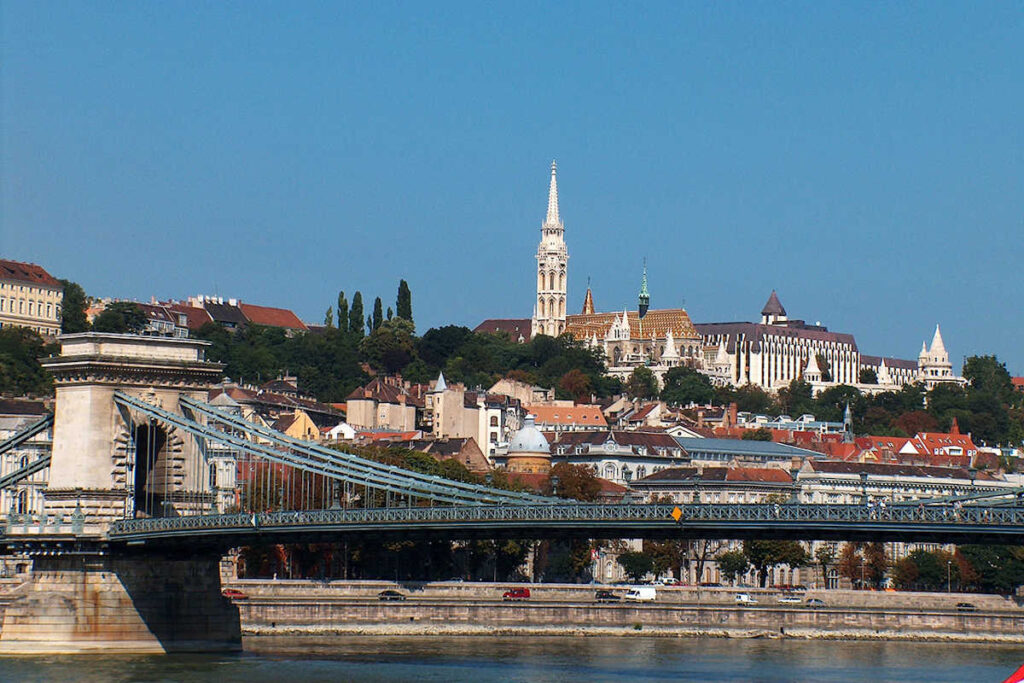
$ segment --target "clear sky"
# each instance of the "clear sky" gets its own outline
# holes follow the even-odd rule
[[[834,3],[366,2],[2,3],[0,255],[40,263],[54,274],[80,282],[89,294],[147,299],[206,293],[292,308],[304,319],[319,323],[340,289],[393,303],[399,278],[410,281],[418,330],[450,322],[473,326],[486,317],[529,317],[532,308],[534,256],[544,214],[550,160],[558,159],[561,206],[569,249],[569,309],[578,311],[590,276],[598,311],[635,307],[642,259],[648,258],[652,307],[686,306],[695,322],[754,320],[773,287],[792,316],[855,334],[861,352],[914,358],[939,321],[955,366],[968,354],[994,353],[1024,375],[1024,135],[1024,5],[1019,2]]]

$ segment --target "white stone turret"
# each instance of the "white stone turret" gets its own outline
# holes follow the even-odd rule
[[[803,378],[805,382],[812,383],[821,382],[822,376],[817,360],[816,354],[810,353],[807,364],[803,372]]]

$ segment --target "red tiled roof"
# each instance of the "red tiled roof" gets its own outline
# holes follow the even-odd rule
[[[495,333],[504,332],[509,334],[513,339],[517,339],[521,336],[525,339],[529,339],[532,331],[532,323],[531,319],[489,319],[484,321],[474,328],[472,332],[479,333]]]
[[[379,403],[398,404],[402,402],[403,398],[406,404],[418,407],[424,407],[425,402],[423,396],[422,385],[417,385],[408,390],[403,386],[390,383],[377,376],[364,387],[357,388],[347,396],[347,401],[360,400],[372,400]]]
[[[634,413],[628,417],[627,422],[641,422],[647,418],[650,414],[659,404],[657,403],[648,403],[640,408]]]
[[[580,425],[598,427],[605,427],[607,423],[599,405],[582,404],[570,406],[531,405],[526,407],[527,412],[536,416],[536,423],[543,425]]]
[[[1020,391],[1024,391],[1024,377],[1011,377],[1011,382],[1014,387],[1015,388]]]
[[[266,326],[301,330],[308,331],[307,326],[291,311],[286,309],[262,306],[244,303],[238,304],[247,319],[252,323]]]
[[[54,288],[62,288],[61,283],[50,275],[45,269],[36,264],[0,259],[0,279],[17,281],[33,285]]]

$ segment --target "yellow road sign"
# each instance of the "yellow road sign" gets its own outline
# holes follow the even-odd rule
[[[682,510],[678,506],[673,509],[671,515],[674,519],[674,520],[678,522],[682,516]]]

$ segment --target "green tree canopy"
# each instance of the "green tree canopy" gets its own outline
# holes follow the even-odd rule
[[[112,333],[139,333],[147,326],[147,317],[138,305],[133,302],[114,302],[109,305],[94,319],[92,327],[94,331]]]
[[[411,291],[406,280],[402,279],[399,284],[396,305],[396,316],[414,323],[413,318],[411,296]]]
[[[86,314],[88,303],[86,295],[82,287],[78,284],[62,278],[63,294],[61,309],[61,333],[77,333],[86,331],[90,328]]]
[[[0,327],[0,394],[49,396],[53,391],[53,381],[49,374],[39,364],[39,358],[57,353],[57,344],[45,342],[39,334],[28,328],[10,326]]]
[[[365,326],[363,316],[364,315],[362,294],[359,290],[354,294],[349,312],[349,320],[348,331],[352,332],[361,337],[365,334]]]
[[[678,405],[686,405],[693,403],[704,405],[709,403],[714,399],[715,391],[710,379],[704,374],[685,366],[669,368],[663,379],[664,387],[661,392],[661,400]]]
[[[415,348],[413,336],[413,327],[411,322],[402,318],[395,318],[389,321],[384,322],[360,343],[359,350],[374,369],[391,374],[398,372],[411,363],[415,356]]]
[[[746,573],[750,566],[749,560],[742,550],[731,550],[720,554],[716,557],[721,574],[731,582],[735,583],[738,577]]]
[[[647,367],[641,366],[634,369],[626,386],[627,393],[634,399],[649,399],[657,397],[658,393],[658,385],[657,380],[653,372]]]
[[[762,587],[766,585],[769,572],[776,565],[785,564],[791,567],[805,566],[809,560],[806,549],[797,541],[775,540],[748,540],[743,542],[743,553],[751,564],[758,572],[759,582]]]
[[[653,571],[654,567],[654,563],[652,558],[649,554],[642,552],[631,551],[619,554],[616,560],[633,583],[639,583],[645,576]]]

